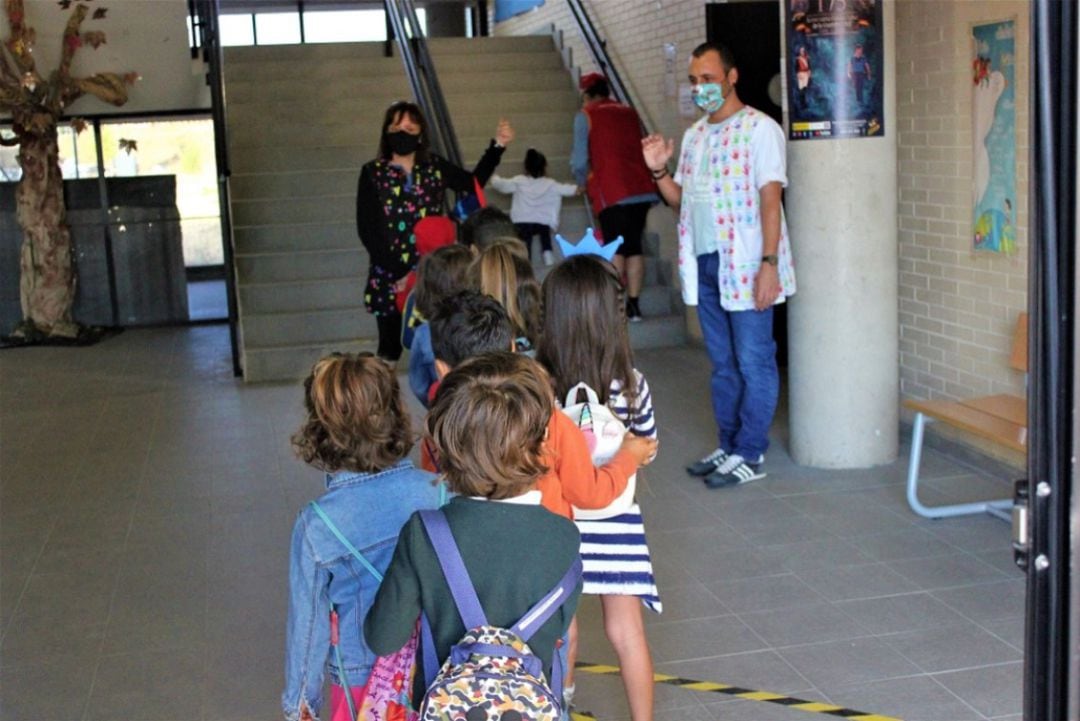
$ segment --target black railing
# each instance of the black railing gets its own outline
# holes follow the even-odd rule
[[[567,3],[587,47],[600,71],[607,77],[612,93],[616,99],[632,107],[636,108],[630,93],[607,50],[607,41],[599,36],[595,26],[590,18],[582,0],[567,0]],[[642,125],[642,132],[647,133],[648,129],[640,111],[638,115]]]
[[[389,25],[399,48],[412,91],[430,126],[434,149],[455,165],[462,166],[462,155],[449,112],[417,13],[413,0],[384,0],[384,6]]]
[[[192,0],[191,4],[194,8],[193,25],[198,28],[197,38],[207,70],[207,82],[210,88],[214,131],[218,189],[224,265],[227,295],[230,338],[234,375],[242,375],[237,329],[238,311],[234,258],[234,243],[231,218],[231,200],[230,183],[231,167],[229,162],[222,47],[220,42],[219,9],[219,0]]]

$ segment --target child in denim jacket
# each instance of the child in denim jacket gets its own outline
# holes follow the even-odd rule
[[[355,355],[333,355],[318,361],[305,383],[306,422],[291,440],[299,458],[326,473],[327,493],[316,501],[325,514],[372,565],[384,573],[389,563],[401,528],[414,511],[439,507],[440,491],[432,474],[415,468],[407,457],[413,445],[411,426],[393,369],[368,352]],[[357,701],[376,657],[363,635],[362,624],[380,584],[350,553],[310,505],[300,511],[293,530],[290,556],[289,607],[286,644],[285,689],[281,697],[285,718],[292,721],[319,716],[325,667],[332,678],[329,721],[344,721],[348,716],[340,669],[330,651],[331,609],[338,614],[339,646],[347,683]]]

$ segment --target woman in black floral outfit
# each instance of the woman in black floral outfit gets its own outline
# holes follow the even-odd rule
[[[467,193],[474,191],[474,178],[483,186],[494,172],[505,148],[513,138],[513,130],[507,121],[501,119],[494,138],[473,172],[469,172],[428,151],[429,144],[427,126],[419,107],[411,102],[397,101],[387,109],[383,122],[377,158],[362,167],[357,196],[357,228],[360,239],[370,255],[370,267],[365,293],[365,306],[376,318],[379,336],[378,356],[395,362],[401,355],[401,316],[395,304],[399,283],[418,263],[413,230],[416,223],[428,214],[443,214],[446,189]]]

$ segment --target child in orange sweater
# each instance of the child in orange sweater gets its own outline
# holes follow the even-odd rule
[[[545,463],[550,469],[538,482],[537,489],[541,491],[543,506],[554,513],[572,519],[574,506],[584,509],[605,508],[624,491],[630,477],[655,454],[657,441],[628,434],[617,454],[603,467],[595,468],[584,436],[574,423],[562,413],[553,413],[545,443]],[[448,298],[440,304],[430,323],[436,371],[440,378],[466,359],[484,352],[512,349],[515,337],[514,329],[504,309],[492,298],[468,290]],[[438,470],[430,449],[424,444],[421,466],[429,470]]]

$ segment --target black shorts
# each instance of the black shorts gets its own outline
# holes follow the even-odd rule
[[[599,221],[605,244],[620,236],[624,237],[623,242],[616,253],[625,257],[643,255],[642,237],[648,212],[652,204],[647,202],[610,206],[599,213]]]

